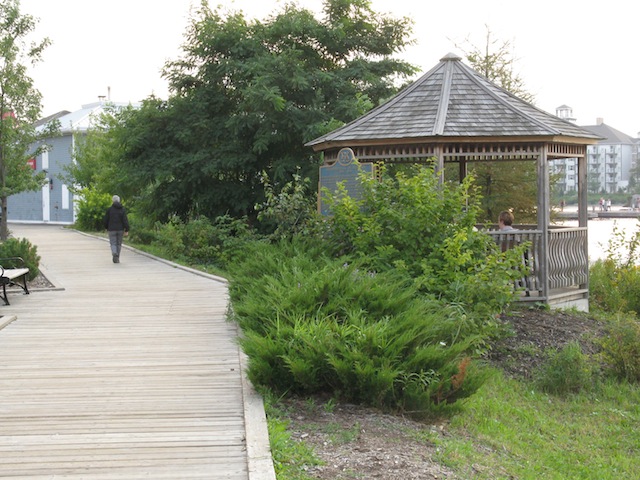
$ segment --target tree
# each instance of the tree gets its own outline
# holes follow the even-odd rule
[[[33,64],[39,62],[43,51],[51,42],[47,39],[27,45],[25,38],[34,30],[36,22],[31,15],[21,15],[19,0],[0,0],[0,199],[1,205],[0,240],[4,241],[8,238],[7,217],[7,198],[11,195],[25,191],[41,189],[46,173],[35,174],[27,163],[28,159],[34,157],[48,147],[42,144],[33,147],[41,139],[53,136],[58,129],[58,125],[54,121],[36,130],[35,123],[40,119],[41,107],[41,95],[34,86],[33,81],[27,74],[25,62]]]
[[[254,206],[264,200],[261,172],[267,172],[271,183],[277,191],[297,173],[317,181],[319,159],[304,143],[357,117],[397,91],[399,82],[416,72],[413,66],[390,57],[409,44],[410,20],[406,18],[397,20],[373,13],[368,0],[327,0],[324,5],[324,18],[318,21],[310,11],[289,4],[280,12],[263,21],[248,21],[241,12],[224,14],[217,9],[211,10],[205,1],[192,18],[183,49],[183,58],[167,63],[164,72],[173,93],[168,101],[150,99],[128,119],[126,149],[120,167],[140,194],[139,206],[149,206],[145,213],[161,220],[175,214],[184,217],[195,213],[213,217],[228,213],[236,216],[255,215]]]
[[[122,194],[120,186],[123,181],[121,174],[116,168],[124,149],[121,143],[122,139],[122,131],[125,127],[126,119],[130,116],[133,106],[122,108],[114,105],[106,104],[103,111],[93,119],[92,124],[86,132],[74,133],[73,163],[63,166],[63,172],[60,176],[60,180],[67,184],[74,193],[79,193],[84,190],[94,190],[100,193],[112,194],[116,192]]]
[[[471,51],[463,51],[467,59],[476,71],[492,82],[510,92],[525,101],[530,103],[534,103],[536,97],[526,89],[524,80],[515,72],[514,67],[516,60],[513,56],[513,49],[510,41],[501,41],[492,38],[492,33],[488,26],[486,26],[486,37],[484,46],[482,48],[471,45]]]
[[[500,211],[509,209],[514,211],[519,223],[536,220],[537,192],[537,165],[533,162],[486,162],[472,165],[471,169],[483,196],[482,205],[486,219],[495,222]],[[485,43],[483,48],[472,46],[468,52],[462,49],[467,60],[476,71],[495,84],[526,101],[532,103],[535,97],[525,89],[523,79],[514,72],[515,59],[512,55],[511,42],[494,40],[490,30],[487,26]]]

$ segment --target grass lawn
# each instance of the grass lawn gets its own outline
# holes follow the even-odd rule
[[[531,389],[527,384],[497,375],[469,400],[463,413],[453,418],[450,427],[452,436],[434,439],[439,445],[441,453],[439,460],[460,474],[464,478],[491,479],[511,478],[526,479],[640,479],[640,387],[616,383],[598,385],[593,392],[573,395],[563,398],[548,395]]]

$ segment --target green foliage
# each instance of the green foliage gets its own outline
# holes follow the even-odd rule
[[[479,210],[478,195],[473,195],[473,177],[468,177],[460,184],[440,185],[432,167],[416,167],[407,171],[398,171],[395,176],[387,175],[384,168],[380,169],[380,179],[362,176],[363,200],[357,201],[347,195],[343,188],[335,194],[325,192],[331,209],[329,247],[337,254],[347,254],[358,258],[374,271],[401,270],[414,279],[421,291],[463,306],[469,312],[474,311],[488,318],[505,307],[513,300],[513,280],[521,274],[518,269],[524,246],[502,252],[489,236],[475,229]]]
[[[230,293],[233,304],[233,317],[243,329],[242,347],[249,357],[248,375],[254,384],[267,386],[277,391],[303,394],[328,393],[345,400],[425,416],[449,411],[458,399],[471,395],[484,381],[484,375],[468,373],[475,370],[467,354],[474,351],[482,336],[480,329],[467,329],[458,309],[449,308],[441,301],[424,297],[417,292],[411,279],[402,273],[392,271],[373,273],[358,262],[352,263],[328,257],[307,240],[295,239],[291,242],[253,244],[248,246],[243,260],[233,266]]]
[[[481,162],[471,166],[469,170],[474,176],[476,184],[482,196],[480,202],[482,212],[479,216],[479,222],[496,222],[500,211],[509,210],[513,212],[518,224],[537,223],[536,211],[537,207],[537,167],[535,162]]]
[[[198,217],[184,221],[177,217],[172,217],[169,222],[163,223],[140,220],[130,234],[130,241],[156,247],[165,255],[178,261],[193,265],[213,265],[219,268],[225,268],[241,254],[246,243],[257,238],[245,219],[234,219],[229,216],[221,216],[212,221],[204,217]],[[134,214],[131,221],[136,221],[140,218]]]
[[[558,395],[565,395],[578,392],[591,390],[594,376],[593,368],[587,355],[583,354],[580,346],[577,342],[573,342],[566,345],[562,350],[556,351],[548,352],[548,357],[538,373],[536,383],[542,391]]]
[[[58,177],[64,182],[76,193],[88,189],[96,190],[103,193],[119,192],[129,198],[134,198],[130,190],[125,191],[123,186],[128,184],[117,167],[118,161],[123,155],[124,148],[122,144],[124,125],[134,110],[134,106],[120,107],[106,103],[101,113],[92,119],[92,125],[86,132],[74,134],[74,149],[72,153],[74,162],[63,167],[63,173]]]
[[[7,217],[7,198],[13,194],[41,188],[46,174],[42,171],[34,175],[33,171],[27,164],[27,160],[34,157],[49,147],[40,140],[50,138],[58,133],[60,124],[56,121],[43,125],[37,131],[35,125],[40,118],[42,96],[27,73],[27,66],[38,64],[44,50],[50,43],[49,38],[36,42],[31,38],[37,23],[33,16],[21,14],[19,0],[3,0],[0,4],[0,57],[2,61],[0,69],[0,200],[1,204],[0,221],[0,240],[8,239]]]
[[[357,0],[328,0],[324,2],[325,18],[318,21],[311,11],[290,3],[263,21],[247,20],[242,13],[224,13],[203,3],[196,9],[189,25],[181,59],[166,64],[164,72],[173,94],[169,100],[147,99],[141,108],[127,117],[126,126],[113,132],[122,151],[114,161],[122,179],[120,193],[135,201],[135,209],[154,220],[166,221],[175,215],[182,219],[200,216],[213,218],[228,214],[236,218],[246,216],[255,220],[254,207],[265,201],[260,174],[266,171],[275,194],[296,174],[310,178],[315,190],[319,160],[304,143],[357,117],[397,91],[399,81],[415,73],[416,69],[405,62],[391,58],[407,45],[411,21],[406,18],[398,20],[372,12],[369,2]]]
[[[101,193],[92,188],[85,188],[80,192],[80,196],[78,202],[78,211],[75,225],[79,229],[85,231],[100,231],[104,230],[104,219],[106,211],[112,204],[112,199],[110,195],[106,193]]]
[[[608,324],[608,329],[607,336],[603,338],[601,343],[602,349],[601,355],[602,359],[609,370],[616,378],[632,382],[640,382],[640,322],[636,317],[624,317],[618,318]]]
[[[299,174],[294,174],[291,182],[286,183],[279,193],[275,191],[266,172],[262,172],[262,182],[264,187],[265,199],[264,203],[255,207],[258,214],[258,220],[263,224],[263,228],[268,228],[273,231],[273,238],[288,238],[300,234],[304,235],[313,234],[319,222],[316,210],[316,197],[310,187],[310,178],[302,179]]]
[[[633,312],[637,315],[640,315],[640,269],[640,224],[637,231],[632,235],[631,239],[627,240],[625,234],[615,225],[607,249],[607,257],[603,260],[598,260],[590,266],[590,301],[593,307],[610,313],[625,312]]]
[[[20,239],[10,238],[0,244],[0,258],[22,257],[24,264],[29,270],[28,280],[32,280],[39,274],[39,267],[40,257],[37,253],[37,246],[31,244],[29,240],[25,238]],[[18,263],[12,263],[8,261],[2,263],[2,266],[6,268],[12,268],[21,267],[22,265]]]

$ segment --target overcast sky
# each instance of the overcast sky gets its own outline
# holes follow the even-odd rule
[[[579,125],[593,125],[600,116],[608,125],[634,137],[640,132],[640,108],[638,58],[640,44],[637,23],[640,19],[640,3],[617,0],[593,3],[582,0],[540,0],[533,2],[490,0],[423,1],[409,0],[371,0],[374,11],[413,18],[415,45],[400,56],[415,64],[425,73],[449,52],[463,54],[456,45],[484,46],[487,26],[495,39],[512,44],[516,73],[522,77],[528,91],[535,95],[537,107],[554,114],[557,107],[565,104],[571,107]],[[192,3],[199,4],[198,0],[21,0],[22,11],[40,19],[36,31],[36,38],[49,37],[53,43],[44,53],[44,61],[30,73],[43,97],[43,116],[62,110],[78,110],[83,104],[95,102],[102,94],[117,102],[138,102],[152,93],[164,99],[168,94],[166,83],[159,74],[165,61],[179,57]],[[213,1],[209,4],[241,10],[248,16],[262,19],[281,8],[284,3],[278,0],[251,0]],[[322,0],[299,0],[298,4],[321,13]]]

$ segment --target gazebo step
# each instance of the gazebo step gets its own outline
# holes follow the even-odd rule
[[[548,303],[551,309],[568,309],[575,308],[578,310],[588,312],[589,310],[589,289],[571,288],[564,289],[552,290],[547,303]]]

